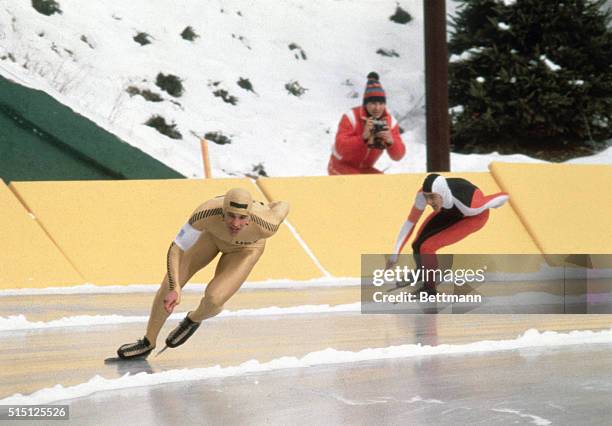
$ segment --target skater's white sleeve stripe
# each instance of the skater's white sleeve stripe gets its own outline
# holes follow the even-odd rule
[[[401,251],[414,225],[410,220],[406,220],[402,227],[398,236],[396,242],[394,249],[392,260],[397,262],[397,257]]]
[[[426,206],[426,200],[424,195],[422,191],[419,191],[416,196],[415,198],[414,205],[418,210],[424,210]]]
[[[187,222],[180,230],[176,237],[174,241],[183,251],[187,251],[188,249],[192,247],[199,238],[202,232],[194,228]]]
[[[466,216],[473,216],[477,215],[490,208],[497,208],[503,205],[509,198],[507,195],[501,195],[491,200],[482,206],[478,208],[472,208],[467,206],[460,201],[456,198],[454,199],[454,203],[461,212],[463,214]]]

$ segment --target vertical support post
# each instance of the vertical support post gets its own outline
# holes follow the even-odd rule
[[[201,150],[203,162],[204,172],[204,177],[207,178],[212,178],[212,176],[209,158],[208,149],[208,142],[206,139],[202,138],[200,141],[201,145]]]
[[[427,153],[427,171],[450,171],[450,127],[448,111],[448,59],[446,21],[446,0],[423,0],[424,8],[425,71],[426,89],[426,113]]]

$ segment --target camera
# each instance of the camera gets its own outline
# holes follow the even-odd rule
[[[372,121],[374,126],[373,131],[375,134],[385,130],[388,130],[388,128],[386,120],[374,120]]]
[[[374,139],[373,144],[370,146],[375,149],[385,149],[386,146],[382,138],[377,137],[376,134],[382,131],[388,130],[388,126],[386,120],[373,120],[373,127]]]

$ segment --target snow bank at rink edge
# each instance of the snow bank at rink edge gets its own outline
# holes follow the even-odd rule
[[[47,321],[29,321],[23,314],[6,317],[0,317],[0,332],[36,329],[43,329],[63,327],[82,327],[96,325],[106,325],[144,322],[148,322],[149,316],[95,315],[83,315],[67,317],[55,320]],[[320,305],[305,305],[286,307],[279,307],[275,306],[263,308],[246,309],[236,310],[235,311],[227,310],[222,311],[216,318],[231,317],[254,316],[293,315],[319,313],[352,312],[360,312],[361,305],[358,301],[354,303],[335,305],[322,304]],[[186,316],[187,312],[179,312],[171,315],[168,319],[182,319]]]
[[[75,286],[63,286],[40,288],[26,288],[6,289],[0,290],[0,297],[11,296],[78,294],[147,293],[155,293],[159,288],[160,284],[140,284],[118,285],[101,286],[89,283]],[[316,288],[341,287],[360,286],[360,278],[356,278],[318,278],[310,280],[299,281],[291,280],[270,280],[254,282],[246,282],[241,288],[241,290],[274,289],[293,289]],[[202,292],[206,289],[206,284],[200,283],[188,283],[182,291],[187,293],[196,292]]]
[[[454,345],[423,346],[419,344],[414,344],[365,349],[358,351],[339,351],[332,348],[309,353],[302,357],[283,357],[264,363],[254,360],[247,361],[237,366],[224,367],[218,366],[201,368],[174,370],[150,374],[142,372],[134,375],[128,373],[120,378],[107,379],[97,375],[87,382],[73,386],[65,387],[59,384],[52,387],[39,390],[29,395],[16,394],[1,400],[0,404],[6,405],[29,404],[44,404],[87,396],[99,392],[153,385],[237,376],[253,373],[287,369],[302,368],[320,365],[340,364],[396,358],[407,358],[419,356],[453,354],[463,354],[502,351],[533,347],[577,345],[582,344],[612,343],[612,329],[601,331],[574,331],[567,333],[561,333],[549,331],[541,332],[531,328],[514,340],[483,341],[466,344]]]
[[[82,327],[112,325],[135,323],[143,323],[148,322],[149,316],[127,316],[114,314],[106,315],[77,315],[46,321],[30,321],[22,314],[5,317],[0,317],[0,333],[7,332],[73,327]],[[377,303],[371,302],[367,303],[355,302],[354,303],[333,305],[326,304],[314,305],[303,305],[284,307],[273,306],[262,308],[257,308],[234,310],[225,310],[211,320],[232,317],[254,317],[290,315],[346,313],[356,313],[377,307]],[[506,307],[510,303],[525,306],[531,306],[546,304],[581,303],[582,296],[572,296],[566,297],[534,292],[526,292],[509,297],[505,296],[495,297],[487,296],[487,305]],[[396,305],[384,305],[390,315],[397,312],[406,314],[404,305],[398,304]],[[170,315],[169,320],[182,320],[188,312],[177,312]]]
[[[0,297],[17,296],[88,294],[116,294],[139,293],[155,293],[159,288],[159,284],[98,285],[87,283],[82,285],[70,286],[61,286],[41,288],[26,288],[0,289]],[[241,291],[248,290],[299,289],[318,288],[351,287],[361,286],[361,277],[322,277],[303,281],[283,279],[247,282],[241,287]],[[543,265],[538,272],[522,273],[492,272],[487,274],[487,282],[504,283],[516,281],[548,281],[562,279],[584,279],[584,270],[578,268],[574,270],[566,270],[562,268]],[[599,269],[588,270],[588,279],[597,279],[612,278],[612,269]],[[206,287],[206,283],[188,283],[182,291],[186,293],[203,293]],[[451,283],[449,280],[443,283]]]

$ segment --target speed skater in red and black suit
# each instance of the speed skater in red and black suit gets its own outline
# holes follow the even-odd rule
[[[413,254],[416,262],[416,267],[426,270],[434,270],[438,267],[437,250],[460,241],[484,227],[488,220],[490,208],[497,208],[503,205],[509,198],[508,194],[501,192],[485,196],[479,188],[464,178],[446,178],[438,174],[429,174],[424,180],[422,186],[417,192],[413,206],[397,237],[392,256],[387,263],[388,269],[397,263],[399,255],[409,239],[426,206],[430,205],[434,211],[425,219],[412,243]],[[426,279],[424,283],[422,290],[430,294],[436,294],[436,283],[434,279]],[[431,276],[436,274],[426,274]]]

